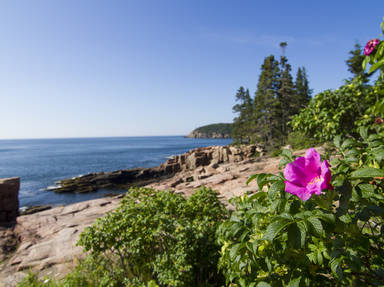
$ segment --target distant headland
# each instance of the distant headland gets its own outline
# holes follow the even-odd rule
[[[221,138],[231,138],[232,128],[232,124],[230,123],[215,123],[217,124],[212,124],[199,127],[193,130],[187,137],[190,138],[216,138],[214,139]]]

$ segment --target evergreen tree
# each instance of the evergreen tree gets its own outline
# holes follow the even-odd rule
[[[235,142],[240,143],[258,143],[264,145],[266,150],[271,150],[281,146],[285,142],[290,131],[288,124],[294,114],[298,114],[303,107],[305,107],[311,98],[311,91],[307,77],[306,71],[304,67],[298,69],[295,84],[291,72],[291,67],[284,53],[288,43],[284,42],[280,44],[283,51],[280,61],[277,61],[273,55],[265,58],[262,65],[256,92],[253,101],[249,94],[249,89],[245,90],[244,87],[240,87],[236,95],[237,104],[233,107],[233,111],[238,114],[234,121],[232,132],[232,136]]]
[[[250,143],[251,128],[253,117],[253,102],[248,89],[246,90],[241,86],[237,92],[236,97],[237,104],[233,107],[233,111],[239,115],[234,119],[232,133],[232,137],[235,143]]]
[[[362,48],[359,43],[356,43],[353,50],[349,51],[350,57],[345,61],[348,67],[348,71],[349,71],[353,74],[353,78],[357,77],[358,75],[363,76],[367,81],[367,76],[364,72],[363,67],[362,69],[362,64],[364,60],[365,56],[364,56]]]
[[[281,72],[280,82],[278,92],[278,106],[280,111],[278,120],[280,127],[280,131],[279,140],[282,144],[284,140],[288,133],[287,123],[290,119],[292,115],[296,114],[298,112],[300,103],[298,101],[297,96],[293,82],[293,79],[291,75],[291,67],[287,60],[286,56],[282,56],[280,60]]]
[[[296,75],[295,86],[296,93],[297,95],[297,99],[299,110],[305,107],[306,107],[310,100],[312,95],[312,91],[309,87],[309,82],[307,78],[306,70],[303,66],[302,68],[299,67]]]
[[[253,141],[262,143],[268,148],[276,144],[275,139],[279,132],[279,124],[277,120],[277,115],[279,114],[279,110],[277,98],[277,94],[279,87],[279,80],[280,74],[279,63],[275,59],[273,55],[265,58],[262,66],[256,93],[255,92],[254,105],[254,127],[256,132]]]

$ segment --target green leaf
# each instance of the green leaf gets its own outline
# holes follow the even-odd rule
[[[321,222],[318,218],[314,217],[311,217],[306,220],[310,223],[310,224],[313,230],[317,236],[322,236],[323,234],[323,227]]]
[[[382,138],[377,134],[371,134],[370,136],[369,134],[368,141],[380,140]]]
[[[247,185],[254,180],[260,175],[258,174],[253,174],[255,175],[251,175],[246,182],[246,186]]]
[[[363,198],[368,198],[368,199],[372,197],[375,190],[374,186],[370,184],[359,184],[358,187],[360,188],[362,195]]]
[[[323,263],[323,257],[320,250],[317,250],[316,254],[317,258],[317,261],[319,265],[322,265]]]
[[[267,184],[269,182],[268,180],[268,176],[269,178],[270,174],[260,173],[261,174],[256,174],[251,176],[247,181],[246,184],[250,184],[248,183],[256,179],[259,189],[260,190],[262,190],[263,186]]]
[[[273,199],[280,191],[284,191],[285,187],[285,185],[283,181],[277,181],[273,183],[269,189],[268,194],[269,198]]]
[[[298,228],[297,224],[291,224],[288,228],[288,242],[291,247],[297,249],[297,248],[301,248],[303,246],[302,241],[302,233],[300,229]]]
[[[293,159],[292,152],[288,149],[284,149],[282,150],[280,155],[292,161],[293,161]]]
[[[371,168],[369,167],[367,168],[363,168],[352,172],[351,177],[354,178],[367,178],[380,177],[384,177],[384,170],[375,168]]]
[[[300,277],[292,279],[290,281],[287,286],[288,287],[298,287],[300,286],[301,276]]]
[[[233,245],[230,251],[230,258],[233,259],[234,259],[236,255],[237,255],[239,250],[242,246],[242,244],[240,243],[236,243],[238,244]]]
[[[372,150],[372,153],[377,160],[380,161],[384,160],[384,148],[382,147],[378,147],[380,148],[376,148]]]
[[[380,68],[380,66],[384,65],[384,59],[382,59],[378,61],[371,66],[368,73],[370,74],[379,68]]]
[[[271,285],[264,281],[262,281],[258,283],[256,287],[271,287]]]
[[[336,147],[339,148],[340,148],[341,138],[341,137],[342,136],[338,135],[334,137],[334,141],[333,141]]]
[[[366,140],[368,136],[368,128],[366,127],[360,127],[359,132],[361,136],[364,140]]]
[[[362,65],[364,71],[365,71],[368,61],[368,57],[365,57],[363,62]]]
[[[353,145],[354,143],[355,142],[351,139],[347,139],[342,143],[341,148],[344,149]]]
[[[277,220],[268,225],[266,232],[263,237],[264,240],[268,240],[271,241],[276,237],[278,233],[291,223],[291,221],[287,219],[283,218],[278,218]]]
[[[334,223],[335,221],[335,216],[333,214],[329,214],[323,213],[323,214],[316,216],[320,219],[328,223]]]
[[[345,214],[339,217],[340,222],[341,221],[347,224],[352,222],[352,220],[349,214]]]
[[[287,165],[287,164],[292,162],[291,160],[286,158],[282,158],[280,162],[279,163],[279,168]]]
[[[343,275],[341,266],[342,258],[333,258],[330,262],[332,273],[339,279],[341,279]]]

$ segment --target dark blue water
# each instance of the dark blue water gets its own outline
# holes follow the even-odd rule
[[[105,138],[45,139],[11,140],[0,140],[0,178],[17,176],[21,178],[21,185],[19,197],[21,207],[26,206],[44,204],[56,205],[73,203],[99,197],[111,191],[100,190],[96,193],[82,194],[57,194],[51,191],[46,191],[46,187],[53,186],[59,180],[93,172],[108,171],[138,167],[154,167],[165,161],[170,156],[183,153],[193,148],[214,145],[225,145],[232,142],[227,139],[192,139],[179,136],[163,136],[161,137],[127,137]]]

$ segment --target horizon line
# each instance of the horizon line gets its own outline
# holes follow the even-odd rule
[[[48,139],[46,140],[57,139],[90,139],[95,138],[93,139],[100,138],[117,138],[136,137],[181,137],[185,137],[188,135],[186,134],[171,134],[167,135],[139,135],[119,136],[81,136],[75,137],[77,136],[59,137],[48,137],[22,138],[0,138],[0,141],[5,140],[41,140]]]

